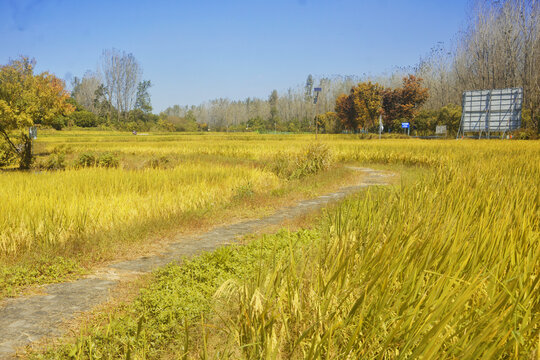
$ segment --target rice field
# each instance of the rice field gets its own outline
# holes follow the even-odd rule
[[[138,171],[127,171],[120,169],[91,168],[29,174],[23,173],[10,173],[1,175],[0,196],[0,251],[6,254],[14,254],[37,247],[48,247],[61,246],[82,236],[86,237],[121,227],[133,227],[138,223],[172,219],[203,209],[222,206],[234,196],[239,189],[249,187],[250,191],[266,191],[275,187],[278,182],[277,176],[262,170],[236,166],[228,166],[191,162],[172,169],[145,169]]]
[[[129,228],[137,224],[177,218],[192,212],[220,206],[227,203],[243,189],[256,193],[266,193],[278,188],[281,181],[267,166],[279,152],[292,153],[300,152],[313,141],[310,135],[282,136],[243,134],[173,135],[134,136],[120,133],[86,132],[68,132],[50,135],[45,133],[36,144],[40,158],[46,158],[46,154],[62,152],[67,158],[67,169],[61,171],[5,172],[0,174],[0,256],[14,256],[43,247],[59,247],[118,228]],[[366,154],[361,143],[346,137],[330,136],[322,141],[330,147],[336,161],[363,161]],[[88,152],[112,154],[120,159],[120,167],[111,169],[102,167],[78,168],[69,164],[79,154],[87,154]],[[399,155],[384,146],[379,149],[382,162],[400,161]],[[416,164],[428,161],[420,147],[418,157],[411,160]]]
[[[262,211],[268,211],[282,201],[296,196],[300,189],[289,180],[277,175],[270,165],[280,149],[286,154],[302,153],[309,142],[303,139],[289,143],[286,138],[279,139],[280,147],[266,142],[272,137],[208,135],[162,135],[134,136],[126,133],[82,132],[42,132],[35,146],[37,168],[29,172],[7,170],[0,172],[0,296],[13,295],[23,287],[34,284],[62,281],[81,272],[81,266],[88,269],[95,265],[132,252],[133,247],[152,246],[152,242],[163,233],[197,229],[200,223],[218,221],[226,210],[229,217],[256,216]],[[327,191],[309,180],[300,187],[309,191]],[[325,183],[336,183],[340,181],[327,178]]]
[[[109,316],[104,325],[96,322],[73,341],[40,354],[38,358],[131,358],[330,359],[537,359],[540,355],[540,143],[515,141],[481,141],[359,140],[350,136],[320,136],[337,162],[377,166],[402,172],[404,181],[395,186],[370,189],[327,211],[313,228],[292,233],[284,231],[249,242],[247,246],[230,247],[196,258],[182,266],[170,266],[156,273],[154,282],[126,309]],[[128,140],[107,140],[97,137],[87,142],[71,141],[75,149],[114,145],[119,152],[150,153],[157,152],[186,159],[202,154],[241,164],[264,163],[279,151],[297,151],[313,139],[306,135],[287,136],[234,135],[181,136],[154,141],[149,137],[136,144]],[[268,186],[268,174],[254,171],[252,180],[263,178],[256,186]]]
[[[540,233],[539,200],[540,158],[534,147],[523,146],[521,153],[491,148],[491,143],[472,148],[478,153],[468,153],[471,149],[456,147],[454,154],[420,178],[418,182],[389,190],[379,189],[348,201],[329,213],[320,231],[320,237],[275,264],[266,265],[262,277],[225,282],[217,292],[217,297],[230,306],[220,316],[227,325],[225,349],[241,350],[242,358],[316,358],[475,359],[538,359],[540,340]]]

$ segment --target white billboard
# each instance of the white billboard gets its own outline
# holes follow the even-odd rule
[[[521,124],[521,114],[523,98],[523,88],[508,88],[504,89],[483,90],[467,91],[463,93],[462,106],[462,115],[460,129],[461,133],[470,132],[504,132],[514,130],[520,128]]]

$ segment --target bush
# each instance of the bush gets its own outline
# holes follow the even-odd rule
[[[109,152],[97,154],[90,152],[85,153],[81,153],[75,162],[74,166],[78,168],[91,167],[97,166],[101,167],[110,168],[117,168],[119,165],[119,161],[118,157],[114,154]]]
[[[512,133],[512,138],[518,140],[534,140],[538,139],[538,134],[535,130],[530,128],[524,129],[522,128]]]
[[[253,185],[251,182],[248,182],[244,184],[239,186],[234,189],[234,194],[233,199],[238,200],[242,200],[248,198],[252,198],[255,193]]]
[[[62,153],[66,154],[70,154],[73,153],[73,149],[71,145],[63,144],[61,144],[54,147],[53,148],[51,152],[51,153],[56,154]]]
[[[74,166],[78,168],[91,167],[96,166],[96,156],[95,154],[90,152],[85,152],[87,153],[81,153],[75,161],[75,162]]]
[[[101,167],[112,168],[117,168],[119,165],[119,161],[118,157],[114,154],[109,152],[105,153],[100,154],[97,160],[97,165]]]
[[[150,159],[145,163],[145,167],[157,169],[158,168],[166,168],[169,164],[169,160],[166,156],[162,156],[160,157],[154,157]]]
[[[52,154],[45,159],[37,161],[34,166],[36,169],[43,170],[62,170],[66,168],[65,153],[61,152],[57,152]]]
[[[279,152],[273,159],[270,165],[270,170],[280,177],[288,179],[297,179],[326,170],[330,167],[332,160],[330,150],[328,146],[320,143],[309,145],[306,149],[299,153],[291,153]]]
[[[63,116],[59,116],[52,120],[51,124],[50,124],[52,128],[56,130],[60,130],[66,126],[66,120]]]
[[[69,116],[69,119],[72,120],[75,125],[81,127],[93,127],[97,126],[97,119],[96,115],[91,112],[87,111],[76,111]]]
[[[176,128],[174,124],[168,121],[161,119],[157,122],[157,128],[160,130],[172,132],[176,131]]]

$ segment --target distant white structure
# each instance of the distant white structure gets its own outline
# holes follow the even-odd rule
[[[447,126],[445,125],[437,125],[436,128],[436,132],[434,132],[438,135],[445,135],[446,137],[447,131]]]
[[[492,132],[503,133],[514,130],[521,127],[521,116],[523,97],[523,88],[507,88],[505,89],[477,90],[464,92],[462,99],[462,114],[458,137],[468,132],[472,132],[479,133],[479,139],[484,133],[488,138]]]

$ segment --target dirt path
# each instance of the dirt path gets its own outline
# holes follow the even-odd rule
[[[263,218],[241,222],[231,225],[218,227],[204,234],[181,239],[177,242],[171,244],[160,254],[112,264],[105,270],[76,281],[49,285],[45,286],[43,294],[7,300],[0,309],[0,359],[14,358],[17,348],[27,345],[44,337],[61,336],[61,324],[75,317],[79,314],[107,301],[111,289],[117,285],[122,277],[146,273],[172,262],[207,251],[211,251],[217,248],[234,242],[237,237],[249,234],[268,226],[281,224],[284,220],[291,219],[319,209],[333,202],[339,201],[348,195],[372,185],[387,185],[386,179],[393,175],[366,168],[352,168],[365,173],[360,184],[343,188],[336,192],[321,196],[314,199],[301,201],[293,206],[283,208],[271,215]]]

